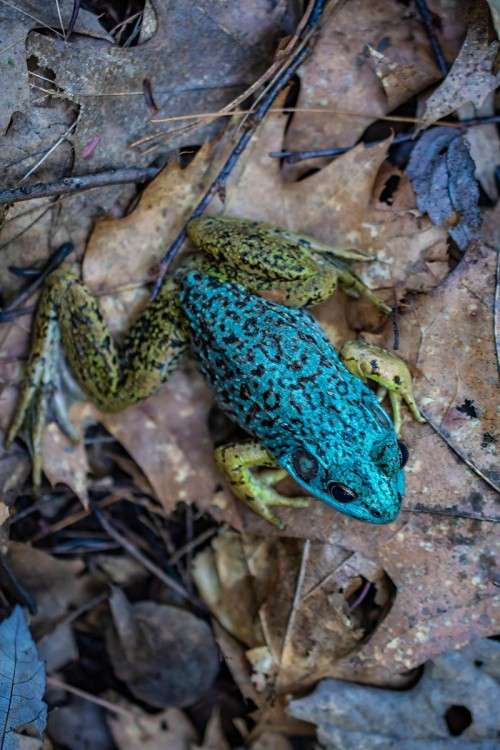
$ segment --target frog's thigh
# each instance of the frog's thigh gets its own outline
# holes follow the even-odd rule
[[[269,522],[281,528],[285,527],[283,522],[269,509],[273,506],[306,507],[310,504],[308,498],[291,498],[282,495],[272,488],[271,484],[283,477],[283,473],[273,456],[256,440],[243,443],[234,443],[217,448],[215,452],[215,458],[217,465],[225,475],[235,495],[247,503],[252,510]],[[272,470],[260,476],[253,473],[252,468],[268,468]]]
[[[63,294],[57,305],[63,348],[71,368],[79,383],[87,394],[99,407],[106,409],[108,402],[116,396],[119,378],[119,364],[118,351],[101,313],[96,299],[80,281],[73,279],[61,290]]]

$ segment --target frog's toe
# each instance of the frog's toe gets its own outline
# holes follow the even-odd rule
[[[260,498],[247,495],[244,499],[247,504],[254,512],[265,520],[281,530],[285,529],[285,524],[270,508],[271,503],[268,501],[262,501]]]
[[[411,413],[416,422],[422,423],[426,423],[427,421],[420,411],[411,392],[406,392],[402,394],[404,401]]]
[[[267,504],[272,506],[283,507],[304,508],[309,507],[310,503],[310,498],[306,497],[291,497],[280,495],[279,493],[275,493],[275,496],[271,499],[267,501]]]

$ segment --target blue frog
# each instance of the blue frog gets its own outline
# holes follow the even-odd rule
[[[309,497],[286,497],[273,486],[289,473],[308,494],[355,518],[377,524],[388,523],[397,517],[404,491],[404,465],[408,457],[407,449],[398,439],[401,399],[406,402],[417,420],[423,421],[413,397],[409,370],[403,361],[387,350],[357,341],[348,343],[341,349],[344,363],[306,307],[328,298],[340,282],[349,294],[365,296],[385,312],[389,310],[348,267],[346,260],[367,258],[357,251],[326,247],[314,239],[244,219],[210,217],[193,220],[187,227],[191,240],[206,253],[190,257],[164,284],[157,298],[149,303],[134,323],[121,347],[113,341],[95,299],[73,271],[62,266],[49,277],[39,301],[26,375],[7,441],[11,442],[25,423],[29,424],[35,486],[41,482],[43,433],[51,395],[47,385],[58,382],[59,341],[79,385],[103,411],[118,411],[150,396],[169,376],[189,347],[223,411],[252,437],[247,441],[216,448],[215,459],[235,494],[268,521],[282,528],[282,521],[271,509],[275,506],[306,507]],[[370,379],[379,384],[381,397],[389,390],[396,425],[364,382]],[[65,413],[61,419],[68,433],[75,433]]]

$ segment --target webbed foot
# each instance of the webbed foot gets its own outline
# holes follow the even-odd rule
[[[402,423],[401,414],[401,402],[405,403],[416,421],[422,423],[426,421],[419,410],[413,394],[411,374],[407,365],[402,359],[389,350],[359,339],[355,341],[349,341],[344,344],[340,352],[340,356],[348,370],[359,377],[364,381],[371,380],[379,385],[378,394],[379,400],[383,400],[388,393],[392,409],[395,431],[399,435]]]
[[[273,488],[274,484],[287,476],[287,472],[283,469],[277,467],[276,459],[257,441],[250,441],[245,443],[234,443],[217,448],[214,455],[216,463],[227,479],[235,495],[248,504],[251,509],[267,521],[281,529],[286,526],[270,508],[275,507],[288,507],[303,508],[309,505],[309,498],[303,497],[289,497],[282,495]],[[252,471],[253,468],[263,468],[268,470],[257,474]]]

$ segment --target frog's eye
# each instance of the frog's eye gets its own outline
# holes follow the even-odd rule
[[[401,468],[402,468],[407,464],[409,457],[409,451],[406,445],[406,444],[401,441],[398,441],[398,445],[401,457]]]
[[[294,450],[292,457],[292,461],[293,467],[298,477],[304,481],[309,481],[317,475],[319,466],[317,459],[307,451],[301,448]]]
[[[328,492],[337,502],[344,503],[349,503],[353,501],[357,498],[357,494],[352,490],[340,483],[331,481],[328,483],[326,488]]]

